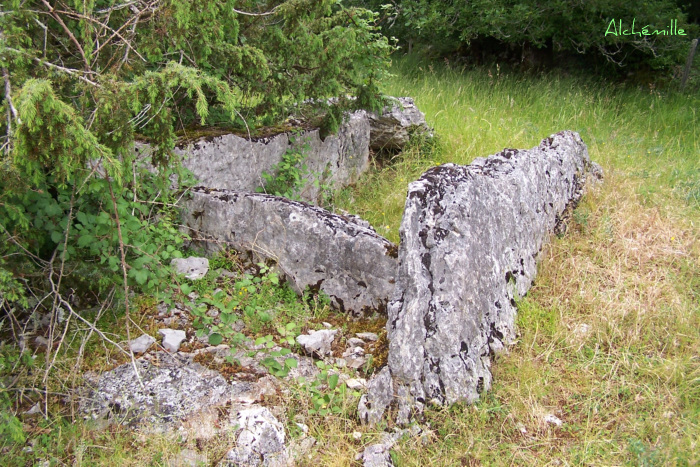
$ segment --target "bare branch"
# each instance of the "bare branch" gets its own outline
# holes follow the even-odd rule
[[[125,253],[125,245],[123,238],[120,219],[117,207],[116,200],[112,186],[112,181],[108,179],[108,184],[114,212],[119,242],[119,247],[123,277],[126,324],[127,340],[131,342],[130,327],[130,323],[131,319],[130,315],[129,290],[127,274],[127,265]],[[141,380],[133,353],[130,351],[131,362],[137,379],[143,388],[143,383]]]
[[[12,119],[14,118],[18,124],[21,124],[21,120],[18,115],[17,111],[13,104],[11,94],[11,85],[9,73],[6,67],[3,67],[2,70],[4,81],[5,99],[8,104],[7,129],[8,143],[11,139],[12,131]]]
[[[53,6],[50,5],[47,0],[41,0],[46,7],[57,22],[58,22],[69,37],[71,41],[75,44],[83,59],[85,65],[85,69],[89,71],[91,68],[90,64],[80,43],[64,22]]]
[[[131,44],[125,37],[120,34],[120,31],[127,26],[133,21],[135,26],[141,13],[131,18],[117,30],[115,30],[108,25],[91,17],[79,13],[60,10],[56,10],[56,13],[61,13],[76,18],[84,19],[97,24],[112,31],[112,35],[105,41],[93,52],[96,57],[101,49],[109,43],[115,36],[121,39],[125,44],[128,50],[130,49],[134,51],[142,61],[146,62],[147,61]]]
[[[269,16],[275,14],[277,9],[282,5],[278,5],[271,10],[267,12],[261,13],[253,13],[245,12],[232,8],[232,12],[233,11],[238,14],[246,16],[258,17]]]
[[[109,8],[108,8],[101,10],[96,11],[97,14],[108,14],[114,11],[117,11],[131,6],[142,2],[139,0],[133,0],[135,1],[130,1],[119,5],[115,5]],[[158,2],[153,2],[156,3]]]

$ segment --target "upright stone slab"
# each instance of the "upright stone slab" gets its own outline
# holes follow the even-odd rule
[[[284,154],[289,150],[303,153],[307,184],[299,195],[302,200],[316,202],[324,187],[337,190],[356,182],[369,167],[370,148],[376,151],[383,149],[400,150],[408,143],[410,135],[414,132],[430,133],[423,113],[418,110],[411,97],[391,98],[390,104],[380,113],[372,113],[360,110],[348,114],[336,133],[322,139],[318,129],[302,130],[298,133],[284,132],[272,136],[251,138],[233,133],[200,137],[180,144],[173,151],[182,161],[183,166],[191,171],[200,184],[211,188],[253,192],[264,184],[262,173],[274,173],[274,167],[281,162]],[[149,144],[135,143],[135,152],[147,161],[151,151]]]
[[[289,133],[280,133],[274,136],[262,138],[249,138],[231,134],[202,137],[176,147],[173,152],[180,157],[183,166],[191,171],[202,185],[212,188],[252,192],[264,185],[263,172],[274,174],[274,166],[280,163],[286,151],[298,151],[304,155],[303,163],[307,168],[306,178],[308,182],[300,195],[302,199],[315,202],[324,186],[339,189],[356,182],[361,174],[369,168],[370,126],[366,111],[357,111],[350,114],[337,132],[321,140],[319,129],[305,130],[296,135]],[[151,149],[147,144],[137,143],[134,150],[142,157],[148,157]]]
[[[430,169],[417,181],[410,184],[400,231],[399,264],[396,286],[389,304],[387,325],[389,344],[388,365],[370,382],[368,395],[360,401],[359,413],[363,422],[376,423],[391,404],[398,407],[397,422],[406,423],[414,412],[421,412],[427,403],[449,404],[459,401],[473,402],[491,385],[490,356],[515,337],[515,299],[524,296],[536,275],[536,256],[568,207],[579,200],[591,163],[585,146],[578,134],[566,131],[553,135],[531,150],[508,149],[489,157],[476,159],[469,167],[448,164]]]
[[[210,252],[223,247],[230,247],[256,257],[273,259],[299,293],[308,286],[325,291],[335,307],[357,316],[371,310],[384,311],[395,282],[397,247],[377,233],[356,217],[338,215],[314,206],[270,195],[198,188],[193,190],[193,198],[184,203],[184,223],[193,239],[203,241]]]

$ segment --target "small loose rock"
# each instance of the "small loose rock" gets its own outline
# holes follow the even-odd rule
[[[360,333],[356,333],[356,337],[361,339],[365,341],[377,341],[378,339],[378,335],[374,333],[370,332],[364,332]]]
[[[321,357],[323,357],[331,354],[331,346],[338,330],[323,329],[310,334],[297,336],[296,341],[309,353],[313,353]]]
[[[563,425],[563,421],[554,415],[552,414],[548,414],[543,417],[544,422],[555,426],[560,427]]]
[[[175,258],[171,261],[171,265],[176,273],[185,275],[186,279],[195,280],[203,278],[209,270],[209,262],[207,258],[195,257],[190,257],[186,258]]]
[[[129,344],[130,350],[135,353],[143,353],[147,351],[156,341],[156,339],[149,335],[145,334],[130,341]]]
[[[162,344],[164,348],[168,351],[173,353],[178,351],[181,344],[186,338],[186,332],[181,330],[165,329],[160,329],[159,334],[163,336],[163,340]]]

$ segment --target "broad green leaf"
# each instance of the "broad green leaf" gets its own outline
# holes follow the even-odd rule
[[[335,389],[338,383],[339,379],[339,375],[337,374],[330,374],[328,378],[328,383],[330,390]]]
[[[209,344],[215,346],[221,344],[223,340],[223,336],[219,333],[212,333],[209,337]]]

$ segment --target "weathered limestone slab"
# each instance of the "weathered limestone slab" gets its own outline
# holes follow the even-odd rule
[[[302,152],[305,156],[303,163],[308,168],[305,178],[309,181],[300,195],[303,200],[316,201],[323,186],[339,189],[356,182],[369,166],[370,127],[367,113],[363,111],[352,112],[336,133],[322,140],[318,129],[306,130],[295,136],[289,133],[281,133],[271,137],[250,139],[232,134],[203,137],[175,148],[173,152],[181,158],[183,166],[191,171],[202,185],[212,188],[253,192],[264,184],[262,172],[275,173],[273,167],[281,161],[284,154],[289,150]],[[150,148],[147,144],[136,143],[135,151],[144,157],[148,156]]]
[[[337,133],[321,139],[319,129],[301,131],[298,135],[283,133],[263,138],[251,138],[230,134],[202,137],[174,148],[174,153],[179,156],[184,167],[190,170],[201,184],[211,188],[253,192],[264,184],[262,173],[274,173],[273,167],[281,161],[284,154],[289,150],[302,152],[305,156],[303,163],[307,168],[305,177],[308,182],[300,195],[303,200],[315,202],[321,193],[322,186],[339,189],[357,181],[360,175],[369,168],[369,149],[403,149],[413,131],[429,131],[423,113],[418,110],[411,98],[392,98],[392,105],[387,106],[381,114],[369,113],[361,110],[349,113],[346,120],[340,127]],[[136,142],[135,151],[143,157],[148,157],[151,148],[146,144]]]
[[[205,241],[206,247],[210,252],[225,246],[263,258],[273,258],[297,292],[302,292],[307,286],[324,291],[338,309],[357,315],[372,310],[384,311],[393,286],[396,272],[396,246],[352,216],[341,216],[314,206],[268,195],[196,188],[191,199],[184,203],[183,221],[193,239]]]
[[[376,423],[389,405],[398,404],[397,422],[405,423],[428,403],[449,404],[459,401],[474,402],[491,384],[491,355],[515,337],[516,299],[523,296],[531,286],[536,274],[536,256],[569,207],[580,198],[591,163],[585,146],[578,134],[568,131],[552,135],[535,148],[528,150],[507,149],[491,157],[476,159],[469,167],[448,164],[430,169],[418,180],[410,184],[400,231],[399,264],[396,286],[389,304],[387,325],[389,344],[388,365],[369,383],[369,392],[360,402],[359,412],[363,422]]]

